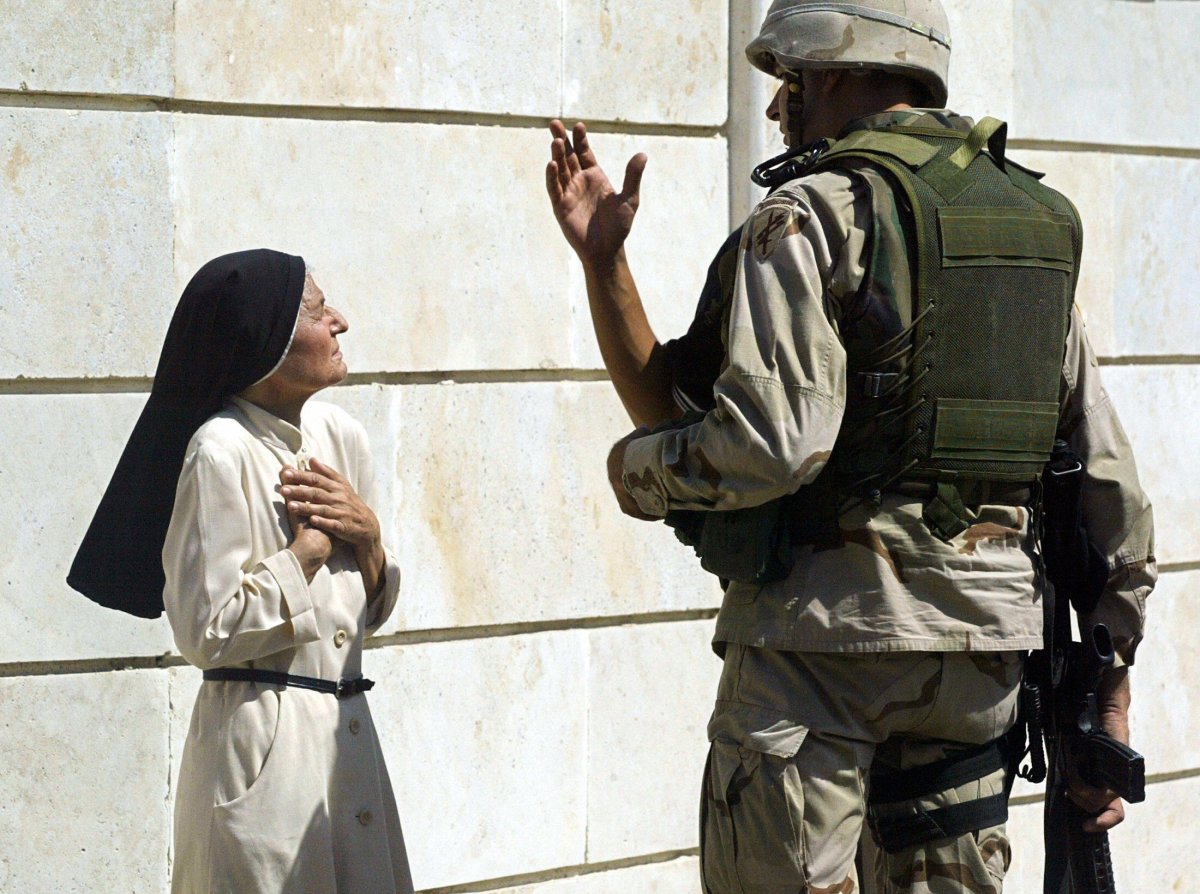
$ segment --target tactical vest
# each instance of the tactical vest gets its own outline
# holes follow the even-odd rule
[[[1077,212],[1067,198],[1040,183],[1039,176],[1005,159],[1006,124],[987,117],[967,133],[924,119],[918,123],[894,124],[853,132],[821,153],[790,162],[795,176],[870,167],[889,183],[908,244],[911,295],[897,294],[894,330],[862,337],[850,322],[842,331],[848,362],[848,399],[840,432],[828,464],[815,481],[774,504],[726,513],[670,513],[668,520],[683,541],[696,547],[706,568],[724,578],[762,583],[787,576],[791,543],[837,544],[840,515],[891,490],[915,490],[925,502],[924,520],[935,534],[948,540],[968,527],[966,504],[1000,500],[995,495],[1034,486],[1051,452],[1057,427],[1062,360],[1080,260],[1082,232]],[[886,271],[870,269],[863,289],[886,277]]]
[[[986,117],[968,133],[945,127],[895,125],[853,132],[819,157],[811,172],[869,166],[882,173],[892,186],[910,241],[912,294],[904,328],[881,343],[863,347],[848,340],[848,400],[841,430],[827,469],[796,508],[801,514],[813,510],[812,500],[834,500],[842,513],[848,500],[877,499],[882,492],[907,484],[926,484],[930,493],[924,517],[934,532],[947,539],[967,528],[962,490],[977,496],[1034,485],[1050,455],[1057,429],[1062,361],[1081,253],[1081,227],[1077,213],[1067,198],[1041,184],[1036,176],[1004,158],[1006,124]],[[828,523],[831,504],[820,514]]]

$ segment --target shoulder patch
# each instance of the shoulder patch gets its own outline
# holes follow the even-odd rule
[[[750,244],[756,258],[761,261],[767,260],[785,236],[799,233],[800,229],[795,207],[789,204],[778,203],[762,206],[756,213],[752,222]]]

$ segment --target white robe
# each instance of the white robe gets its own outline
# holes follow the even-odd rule
[[[369,601],[351,549],[341,543],[309,584],[289,549],[290,529],[277,487],[283,464],[305,469],[311,456],[341,472],[373,509],[371,461],[364,429],[338,408],[311,401],[304,407],[300,430],[247,401],[235,399],[201,427],[189,443],[163,553],[166,609],[180,654],[198,668],[250,667],[332,680],[360,677],[363,638],[384,623],[397,602],[400,571],[389,551],[382,591]],[[173,887],[174,894],[389,894],[413,891],[397,809],[365,694],[339,700],[329,694],[259,683],[206,681],[201,685],[184,750],[175,807]]]

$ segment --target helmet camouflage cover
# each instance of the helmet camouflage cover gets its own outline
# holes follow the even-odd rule
[[[947,105],[950,44],[948,21],[941,0],[774,0],[758,35],[745,50],[753,66],[773,76],[781,70],[848,68],[884,70],[911,77],[928,87],[938,108]]]

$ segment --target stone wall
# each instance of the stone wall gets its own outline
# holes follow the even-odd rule
[[[601,370],[578,268],[558,234],[542,190],[550,116],[589,121],[598,153],[615,177],[635,150],[651,156],[630,254],[655,329],[664,337],[685,329],[711,253],[757,198],[745,178],[750,165],[783,148],[760,117],[769,89],[740,54],[767,2],[685,2],[240,0],[0,0],[0,389],[0,487],[9,510],[0,562],[0,891],[165,891],[169,885],[172,782],[199,674],[177,659],[166,620],[140,622],[94,606],[64,586],[65,571],[146,394],[166,323],[182,286],[202,261],[228,250],[266,244],[304,255],[352,328],[343,340],[353,375],[328,396],[366,423],[374,444],[384,530],[407,570],[402,607],[366,653],[366,673],[381,682],[370,696],[403,812],[417,886],[424,891],[553,894],[696,891],[695,805],[718,663],[707,647],[720,592],[666,530],[623,520],[602,477],[606,449],[629,425]],[[1200,145],[1185,116],[1186,86],[1199,83],[1200,5],[1177,0],[948,0],[957,45],[951,98],[961,111],[1009,119],[1014,155],[1077,197],[1089,234],[1081,300],[1158,511],[1163,581],[1150,606],[1151,631],[1135,675],[1135,735],[1152,773],[1149,799],[1114,839],[1122,890],[1171,890],[1200,869],[1186,845],[1200,769],[1193,696],[1200,684],[1174,631],[1190,629],[1189,586],[1200,584],[1200,533],[1186,461],[1191,416],[1183,400],[1200,381],[1200,313],[1184,302],[1196,280]],[[1013,824],[1018,846],[1010,892],[1037,891],[1038,794],[1021,790]]]

